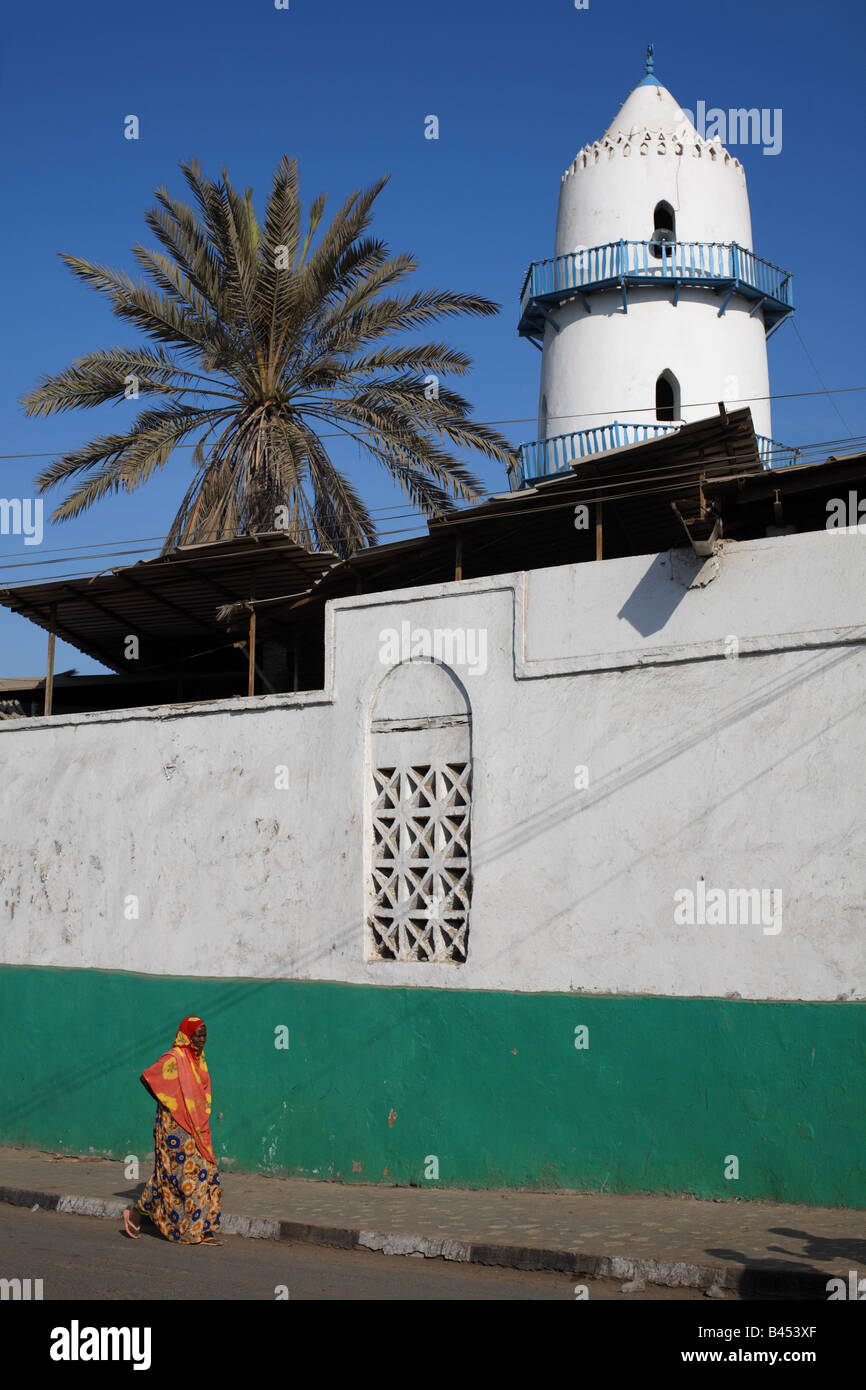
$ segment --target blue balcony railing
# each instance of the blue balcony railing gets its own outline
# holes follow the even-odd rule
[[[508,471],[511,490],[518,490],[539,479],[567,472],[575,461],[627,445],[638,444],[677,431],[683,422],[650,424],[625,423],[614,421],[609,424],[519,445],[521,463]],[[765,469],[794,465],[800,457],[800,451],[763,436],[757,435],[758,454]]]
[[[758,435],[757,439],[759,455],[765,469],[769,469],[790,466],[799,462],[801,457],[801,451],[796,448],[784,445],[767,437]]]
[[[794,311],[790,273],[736,244],[681,242],[657,244],[646,241],[617,241],[534,263],[528,269],[520,296],[521,312],[519,331],[523,336],[540,337],[550,308],[576,297],[580,298],[600,290],[619,288],[627,310],[627,288],[664,285],[673,287],[675,300],[684,286],[708,288],[728,293],[718,313],[723,315],[732,294],[737,293],[756,303],[752,313],[762,310],[767,337]]]

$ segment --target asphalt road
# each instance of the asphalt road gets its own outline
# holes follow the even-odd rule
[[[479,1300],[575,1300],[575,1278],[550,1272],[532,1273],[361,1251],[225,1236],[222,1247],[175,1246],[144,1228],[138,1242],[127,1239],[118,1221],[27,1209],[0,1203],[0,1277],[43,1279],[43,1300],[276,1300],[278,1287],[287,1291],[290,1300]],[[698,1290],[649,1287],[642,1294],[622,1294],[617,1281],[584,1279],[591,1300],[706,1301]]]

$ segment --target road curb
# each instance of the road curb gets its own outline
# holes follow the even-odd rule
[[[552,1271],[579,1277],[609,1278],[622,1282],[642,1281],[647,1284],[698,1289],[724,1289],[747,1297],[768,1294],[825,1298],[829,1271],[769,1268],[759,1262],[733,1265],[702,1265],[696,1263],[594,1255],[590,1253],[506,1244],[490,1244],[393,1232],[379,1232],[290,1221],[256,1218],[226,1212],[219,1225],[223,1233],[249,1238],[329,1246],[342,1249],[359,1248],[402,1257],[442,1258],[451,1261],[509,1268],[526,1272]],[[0,1185],[0,1202],[93,1217],[121,1220],[131,1201],[62,1194]]]

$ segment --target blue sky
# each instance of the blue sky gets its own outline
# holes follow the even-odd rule
[[[33,497],[33,477],[54,455],[119,426],[125,406],[29,420],[18,401],[40,378],[96,347],[141,341],[56,256],[61,249],[133,273],[132,243],[153,244],[143,220],[157,185],[185,197],[179,160],[196,156],[212,177],[225,165],[237,188],[252,186],[260,208],[282,153],[297,155],[305,204],[323,190],[335,208],[351,190],[389,172],[392,180],[377,202],[373,229],[397,252],[410,251],[420,263],[415,284],[481,292],[504,306],[494,320],[443,320],[434,333],[472,355],[476,369],[454,385],[472,400],[477,418],[495,423],[515,443],[535,436],[539,354],[516,334],[517,297],[526,264],[551,253],[560,175],[580,147],[601,134],[643,71],[644,46],[653,41],[657,76],[683,106],[782,108],[781,153],[766,157],[759,145],[731,147],[746,166],[756,252],[794,272],[796,323],[825,385],[838,388],[864,385],[862,243],[864,184],[862,93],[863,11],[856,5],[728,1],[722,6],[654,7],[631,0],[593,0],[581,11],[570,0],[438,0],[434,5],[392,0],[293,0],[281,11],[269,0],[153,0],[145,7],[91,0],[83,7],[51,1],[35,6],[16,5],[5,22],[1,69],[7,214],[3,220],[4,308],[1,455],[42,454],[45,458],[0,458],[0,497]],[[189,480],[189,450],[183,450],[137,494],[108,499],[76,521],[47,526],[42,546],[25,546],[23,536],[0,536],[0,585],[94,571],[156,552]],[[792,444],[866,434],[866,392],[835,396],[814,395],[774,403],[774,437]],[[387,539],[409,523],[406,505],[378,467],[351,448],[334,456],[359,481]],[[29,623],[0,610],[0,675],[36,675],[44,669],[46,637]],[[815,392],[821,385],[790,322],[769,343],[772,392]],[[58,642],[57,669],[99,670],[74,649]],[[492,491],[505,488],[502,471],[476,458],[471,465]],[[124,117],[139,116],[140,139],[124,139]],[[425,116],[439,116],[440,139],[424,139]]]

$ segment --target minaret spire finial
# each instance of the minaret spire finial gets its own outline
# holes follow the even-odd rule
[[[654,60],[653,58],[654,46],[651,42],[647,47],[646,52],[645,73],[646,77],[652,77],[654,74]]]

